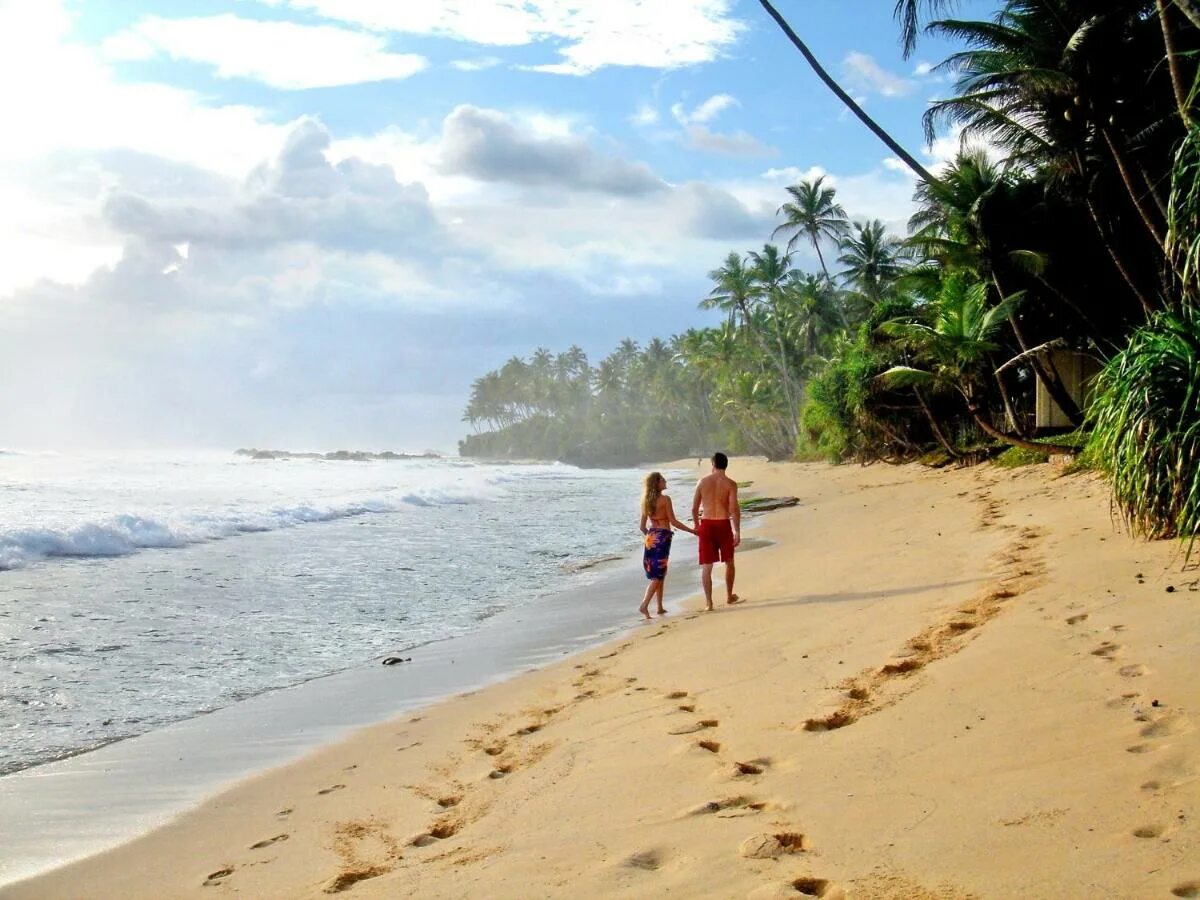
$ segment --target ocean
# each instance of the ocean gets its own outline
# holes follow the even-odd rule
[[[261,695],[398,656],[481,630],[493,617],[534,612],[549,598],[574,597],[612,566],[630,567],[640,541],[636,526],[641,473],[633,470],[581,470],[565,465],[501,465],[446,458],[356,462],[303,459],[256,460],[224,453],[86,454],[5,452],[0,457],[0,772],[12,773],[148,732]],[[633,622],[639,597],[630,595],[628,619]]]

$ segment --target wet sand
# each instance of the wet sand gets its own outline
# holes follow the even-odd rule
[[[765,514],[753,536],[773,542],[740,557],[737,589],[747,602],[707,614],[680,609],[602,648],[363,731],[294,763],[247,780],[143,838],[0,892],[0,897],[314,897],[343,892],[360,897],[698,896],[911,898],[1200,896],[1200,740],[1195,723],[1200,713],[1200,570],[1185,570],[1177,543],[1132,541],[1110,519],[1106,487],[1091,476],[1059,477],[1048,465],[1012,471],[767,464],[735,459],[729,473],[763,495],[797,495],[801,505]],[[671,579],[695,578],[688,542],[676,546]]]

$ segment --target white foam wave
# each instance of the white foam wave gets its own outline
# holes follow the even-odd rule
[[[358,516],[399,511],[405,506],[429,507],[473,502],[479,496],[442,488],[407,492],[395,499],[373,499],[322,506],[309,504],[216,514],[191,514],[166,521],[134,514],[123,514],[66,528],[38,527],[0,531],[0,570],[19,568],[47,558],[97,558],[126,556],[145,549],[177,548],[243,534],[267,532]]]

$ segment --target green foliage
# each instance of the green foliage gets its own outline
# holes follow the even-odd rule
[[[1194,542],[1200,527],[1200,313],[1193,309],[1179,314],[1161,313],[1134,334],[1127,348],[1114,356],[1097,378],[1095,399],[1091,413],[1093,432],[1089,448],[1112,481],[1115,502],[1132,531],[1151,537],[1183,536]]]
[[[1003,468],[1014,468],[1037,464],[1049,462],[1049,453],[1040,452],[1021,447],[1009,447],[992,461],[993,465]]]

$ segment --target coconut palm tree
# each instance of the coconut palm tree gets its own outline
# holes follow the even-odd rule
[[[792,232],[786,247],[788,254],[793,251],[796,243],[803,237],[809,240],[817,254],[822,270],[828,279],[829,273],[821,249],[821,240],[828,240],[836,244],[847,234],[849,223],[844,208],[835,201],[835,188],[823,187],[824,175],[813,180],[802,180],[799,184],[786,187],[793,200],[780,206],[777,214],[785,215],[785,221],[772,231],[772,238],[783,232]]]
[[[854,222],[850,233],[841,242],[838,260],[845,268],[838,274],[844,283],[858,293],[860,300],[852,320],[862,321],[871,308],[880,301],[903,272],[900,257],[902,243],[898,238],[888,235],[882,221]]]
[[[699,305],[701,309],[719,309],[727,314],[729,323],[736,326],[740,315],[740,328],[749,328],[750,320],[750,307],[753,300],[754,285],[752,276],[741,255],[735,252],[731,252],[720,267],[711,271],[708,276],[714,283],[714,288],[705,299],[701,300]]]

